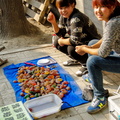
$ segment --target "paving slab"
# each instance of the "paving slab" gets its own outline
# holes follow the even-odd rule
[[[71,75],[82,90],[83,90],[86,85],[88,85],[89,84],[84,81],[83,81],[81,77],[77,77],[75,74],[76,71],[79,70],[80,66],[76,66],[68,67],[62,65],[63,62],[69,59],[69,57],[57,50],[50,44],[44,44],[38,46],[18,49],[14,49],[12,50],[0,52],[0,57],[3,58],[7,58],[9,62],[7,64],[0,66],[0,107],[3,106],[16,102],[15,99],[15,94],[10,84],[4,75],[3,72],[2,68],[13,63],[15,64],[38,58],[45,56],[50,56],[54,58],[67,72]],[[105,109],[98,113],[93,115],[88,114],[86,111],[87,107],[91,104],[89,103],[81,105],[72,108],[66,109],[52,115],[48,116],[44,118],[40,118],[40,120],[105,120],[109,120],[109,114],[108,107],[105,108]],[[119,83],[120,74],[116,74],[105,72],[103,72],[104,76],[104,84],[106,88],[110,91],[111,95],[117,90],[117,86],[118,87],[120,82]],[[99,119],[98,118],[99,116]]]

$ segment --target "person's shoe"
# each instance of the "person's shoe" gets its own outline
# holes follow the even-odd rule
[[[76,65],[80,65],[80,62],[76,60],[71,59],[62,63],[64,64],[62,65],[67,66]]]
[[[95,97],[92,101],[91,105],[88,107],[87,112],[91,114],[96,113],[103,109],[107,104],[107,99],[105,97],[101,98],[100,98]]]
[[[88,74],[84,74],[86,75],[82,75],[83,80],[87,82],[91,83],[91,80]]]
[[[87,73],[88,73],[87,67],[83,66],[76,72],[76,73],[77,76],[81,76]]]

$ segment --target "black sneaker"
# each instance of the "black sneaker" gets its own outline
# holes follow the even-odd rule
[[[81,76],[88,73],[87,67],[82,65],[82,66],[76,73],[77,76]]]
[[[109,96],[109,92],[106,88],[104,91],[104,95],[107,99]]]
[[[80,65],[80,62],[76,60],[72,59],[69,60],[62,63],[64,64],[62,65],[67,66],[76,65]]]

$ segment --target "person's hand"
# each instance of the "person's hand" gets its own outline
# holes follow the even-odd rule
[[[58,39],[58,43],[60,46],[64,46],[63,41],[64,39],[62,37]]]
[[[75,49],[76,52],[81,55],[84,55],[85,53],[83,49],[85,47],[87,47],[87,45],[82,45],[80,46],[76,46]]]
[[[52,23],[56,22],[56,20],[54,14],[51,12],[50,12],[47,17],[47,21],[51,23],[52,25]]]

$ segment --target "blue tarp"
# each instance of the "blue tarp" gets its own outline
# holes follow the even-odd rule
[[[62,99],[64,103],[62,106],[62,109],[64,109],[77,106],[78,105],[79,105],[89,102],[84,100],[83,100],[82,96],[82,92],[80,88],[76,83],[72,77],[57,63],[52,64],[48,65],[47,68],[48,66],[52,69],[54,69],[58,70],[58,73],[59,71],[61,77],[64,81],[68,81],[69,83],[69,85],[71,89],[68,93],[68,95],[67,93],[63,99]],[[17,80],[16,76],[17,77],[18,68],[22,66],[31,66],[29,65],[24,63],[20,63],[18,64],[12,64],[3,68],[4,73],[6,77],[12,86],[15,92],[16,99],[17,103],[18,101],[22,101],[23,103],[27,100],[24,99],[24,97],[20,96],[21,90],[19,85],[18,84],[20,83],[15,83],[12,81]],[[46,57],[39,58],[32,60],[26,62],[31,63],[37,65],[37,61],[41,59],[47,59],[51,58],[50,56],[46,56]],[[57,67],[56,68],[52,68],[53,65]]]

